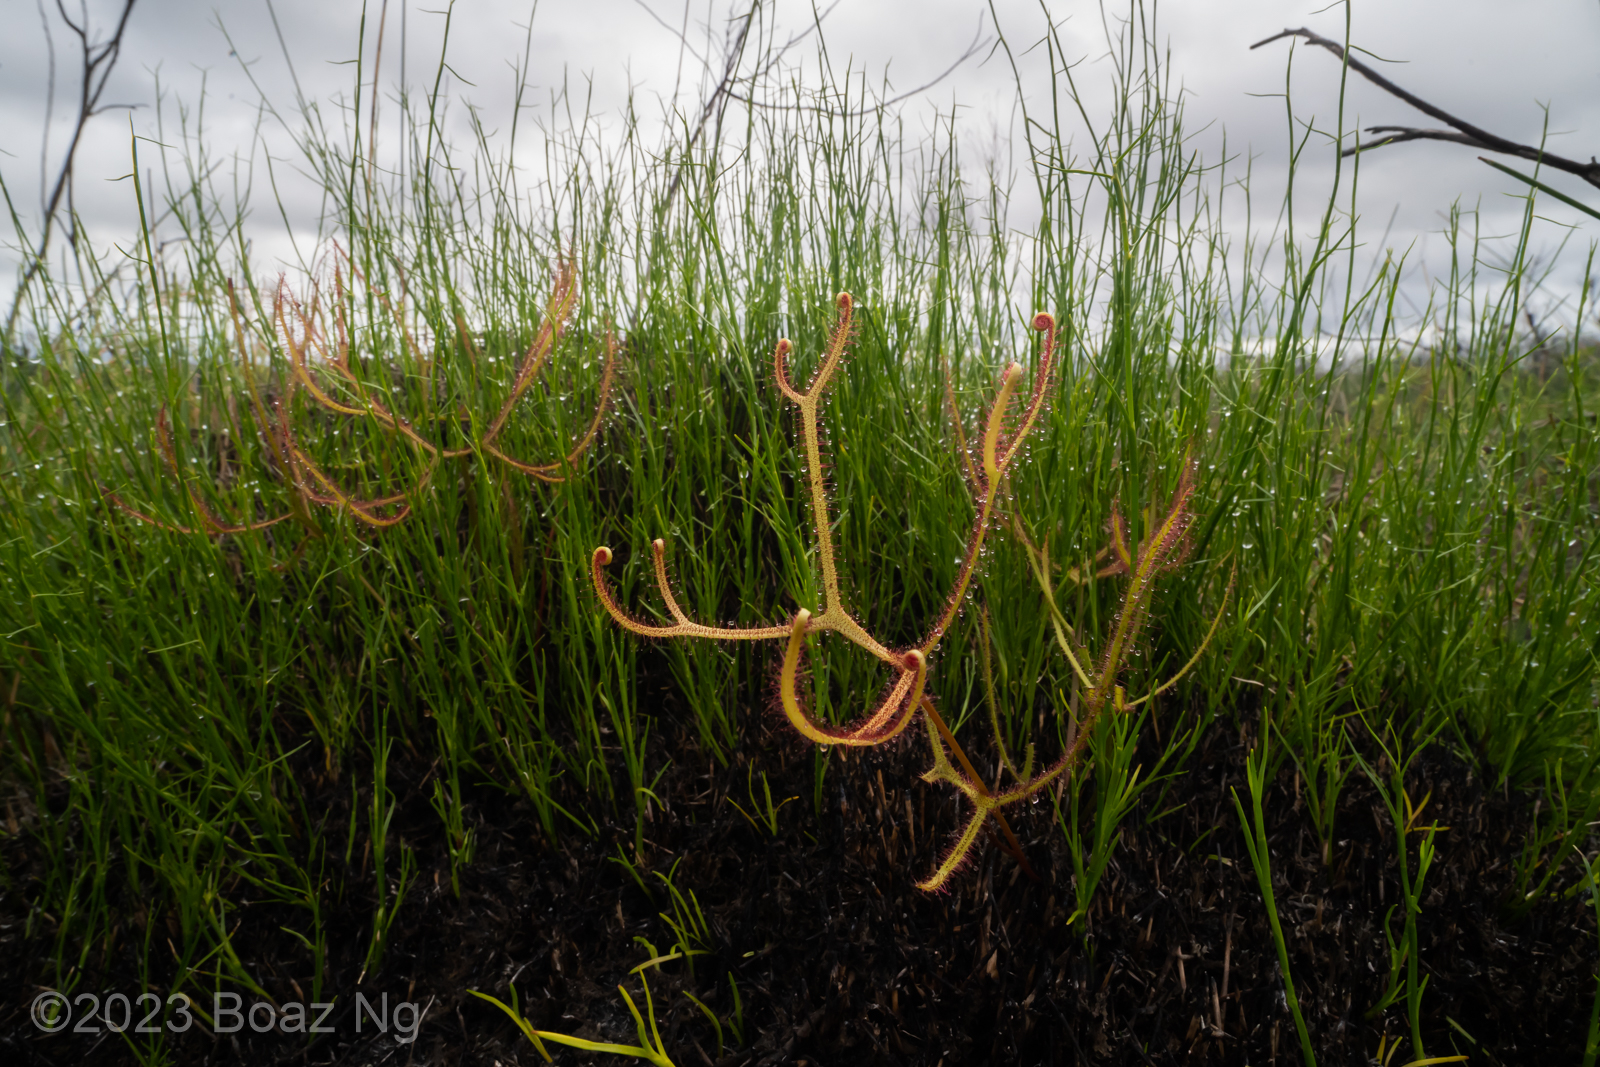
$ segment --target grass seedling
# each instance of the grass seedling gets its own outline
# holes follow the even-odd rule
[[[725,1021],[734,1038],[736,1044],[743,1045],[743,1030],[742,1005],[736,981],[730,973],[728,977],[734,1006],[734,1010]],[[706,1004],[689,992],[684,991],[684,995],[703,1013],[713,1026],[717,1044],[717,1060],[722,1060],[724,1049],[724,1020],[720,1019]]]
[[[1600,970],[1595,974],[1596,988],[1592,1004],[1582,1063],[1582,1067],[1594,1067],[1600,1054]],[[1586,877],[1582,887],[1587,893],[1591,904],[1595,911],[1597,932],[1600,932],[1600,855],[1591,861],[1580,852],[1578,856],[1586,862]]]
[[[1372,1061],[1382,1067],[1430,1067],[1430,1065],[1461,1062],[1467,1061],[1469,1057],[1465,1055],[1430,1057],[1411,1060],[1399,1065],[1393,1065],[1394,1058],[1402,1042],[1398,1039],[1392,1040],[1385,1033],[1380,1039],[1380,1043]],[[1460,1032],[1470,1040],[1474,1040],[1462,1030]]]
[[[617,857],[608,857],[608,862],[618,864],[624,868],[637,886],[652,903],[654,903],[654,895],[640,873],[639,865],[629,858],[623,850],[620,843],[615,845]]]
[[[654,872],[667,888],[672,904],[672,913],[660,912],[660,916],[675,933],[676,952],[688,962],[691,976],[694,970],[693,957],[707,954],[712,941],[709,925],[692,889],[686,894],[675,886],[672,880],[681,861],[681,856],[666,874]]]
[[[1296,694],[1289,697],[1295,704],[1288,717],[1291,722],[1299,725],[1297,743],[1291,742],[1287,748],[1306,787],[1304,795],[1319,846],[1319,854],[1324,867],[1332,867],[1335,819],[1340,795],[1356,765],[1346,751],[1347,742],[1344,725],[1349,715],[1308,716],[1301,712],[1306,702]]]
[[[452,780],[451,787],[447,789],[444,783],[436,779],[433,784],[432,806],[447,831],[447,846],[451,860],[451,874],[452,892],[459,898],[459,878],[462,868],[470,864],[475,851],[476,841],[476,828],[466,826],[458,783]]]
[[[373,864],[376,902],[368,951],[357,983],[378,967],[399,909],[416,874],[415,852],[402,843],[400,849],[400,868],[393,894],[389,892],[386,863],[389,828],[398,805],[387,785],[387,765],[393,741],[383,736],[373,749],[374,782],[368,817],[369,842]]]
[[[758,831],[764,829],[772,838],[778,835],[777,817],[780,810],[789,803],[798,800],[799,796],[791,796],[774,805],[769,781],[765,772],[762,772],[763,782],[763,794],[759,799],[754,792],[753,785],[754,764],[747,769],[747,794],[751,806],[749,812],[730,796],[726,800]]]
[[[722,1058],[724,1051],[724,1041],[722,1024],[716,1014],[699,999],[685,990],[683,995],[692,1002],[705,1016],[712,1025],[715,1033],[718,1061]]]
[[[638,1058],[662,1067],[676,1067],[665,1051],[657,1025],[649,986],[640,969],[634,969],[639,974],[644,993],[649,1026],[623,985],[617,988],[635,1022],[639,1044],[634,1046],[605,1042],[598,1042],[559,1033],[535,1029],[519,1011],[516,989],[512,986],[512,1004],[508,1005],[494,997],[476,990],[470,990],[471,994],[499,1008],[530,1041],[546,1063],[553,1062],[543,1042],[547,1041],[590,1052],[600,1052]]]
[[[1268,735],[1270,727],[1264,722],[1261,741],[1247,759],[1247,774],[1251,803],[1248,815],[1236,791],[1232,791],[1236,810],[1244,831],[1247,850],[1265,904],[1284,984],[1285,998],[1295,1025],[1306,1067],[1315,1067],[1316,1059],[1294,985],[1286,943],[1275,901],[1270,858],[1262,800],[1267,784],[1269,742]]]
[[[728,978],[734,1006],[734,1010],[727,1020],[737,1043],[741,1045],[745,1044],[744,1033],[744,1023],[742,1011],[742,1000],[737,983],[733,975],[729,974]],[[1599,997],[1596,1003],[1600,1003]]]
[[[1434,841],[1437,833],[1451,829],[1432,823],[1421,825],[1420,820],[1432,794],[1425,795],[1420,802],[1413,802],[1404,780],[1411,763],[1433,738],[1422,737],[1403,758],[1399,741],[1390,732],[1392,747],[1369,725],[1369,730],[1383,757],[1377,769],[1358,753],[1353,755],[1378,792],[1394,827],[1401,892],[1400,903],[1389,908],[1383,922],[1390,949],[1390,973],[1384,996],[1366,1013],[1370,1019],[1381,1013],[1404,992],[1413,1050],[1419,1060],[1426,1057],[1419,1013],[1429,977],[1419,976],[1420,934],[1418,926],[1424,882],[1436,856]],[[1398,944],[1393,938],[1389,926],[1396,907],[1405,907],[1403,933]],[[1413,869],[1408,841],[1413,834],[1422,835]]]
[[[1522,917],[1544,896],[1561,865],[1560,861],[1575,836],[1587,832],[1600,812],[1600,792],[1587,787],[1597,765],[1592,759],[1580,774],[1572,775],[1565,770],[1565,760],[1558,758],[1543,767],[1545,783],[1542,795],[1534,802],[1534,830],[1527,835],[1514,867],[1515,873],[1510,911],[1515,916]]]
[[[1067,786],[1070,793],[1066,813],[1056,804],[1057,821],[1065,837],[1074,872],[1073,884],[1076,907],[1067,920],[1067,926],[1087,916],[1096,890],[1120,837],[1119,826],[1148,782],[1140,782],[1141,768],[1132,765],[1143,716],[1118,715],[1102,719],[1096,728],[1098,736],[1091,743],[1094,787],[1091,803],[1095,817],[1087,845],[1081,828],[1083,777],[1075,775]]]

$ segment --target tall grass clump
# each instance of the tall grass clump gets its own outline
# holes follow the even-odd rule
[[[375,155],[364,111],[305,100],[281,118],[330,205],[298,276],[252,258],[243,183],[223,185],[197,110],[165,111],[128,194],[142,233],[126,269],[35,279],[0,368],[0,679],[7,834],[39,859],[19,891],[63,991],[92,981],[130,941],[150,989],[260,989],[266,980],[231,934],[243,907],[277,905],[320,997],[338,913],[362,913],[362,973],[375,969],[416,878],[418,845],[392,828],[404,789],[425,789],[456,878],[474,862],[476,796],[525,800],[545,848],[627,827],[640,862],[668,751],[727,766],[752,715],[775,703],[826,741],[873,702],[906,719],[936,684],[948,741],[930,725],[936,769],[980,810],[953,859],[978,846],[987,794],[1002,768],[1053,804],[1076,877],[1072,921],[1088,921],[1096,883],[1146,793],[1166,790],[1213,726],[1257,731],[1254,804],[1278,776],[1298,776],[1326,864],[1332,862],[1339,795],[1360,768],[1400,805],[1406,765],[1380,754],[1445,745],[1497,789],[1542,797],[1510,912],[1585,876],[1570,859],[1600,807],[1595,751],[1596,361],[1575,329],[1560,348],[1518,328],[1533,289],[1534,201],[1508,260],[1489,255],[1470,212],[1451,213],[1452,259],[1421,322],[1401,319],[1402,256],[1381,258],[1366,285],[1349,167],[1314,226],[1265,242],[1222,229],[1223,198],[1239,194],[1233,162],[1195,153],[1166,60],[1137,24],[1110,43],[1111,112],[1090,113],[1058,37],[1040,41],[1051,83],[1025,83],[1019,180],[966,161],[953,115],[918,139],[856,79],[795,83],[758,15],[748,107],[733,100],[704,137],[682,120],[661,135],[631,107],[606,126],[559,97],[545,125],[450,143],[443,85],[400,97],[409,138]],[[808,652],[809,703],[795,701],[809,619],[847,629],[843,605],[870,621],[871,639]],[[642,634],[744,628],[789,644],[637,640],[606,609]],[[829,381],[825,423],[794,397],[818,369]],[[787,388],[771,388],[769,354],[782,336],[793,353]],[[589,583],[596,545],[613,545],[602,599]],[[996,381],[1038,389],[1010,417]],[[515,139],[538,138],[543,170],[523,169]],[[1052,316],[1053,346],[1029,345],[1039,310]],[[1396,957],[1397,1004],[1423,997]],[[835,315],[851,293],[848,362]],[[951,653],[930,667],[927,620]],[[334,364],[304,360],[315,336]]]

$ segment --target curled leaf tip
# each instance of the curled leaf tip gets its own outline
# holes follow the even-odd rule
[[[1039,332],[1047,332],[1054,329],[1056,325],[1056,321],[1053,315],[1048,312],[1039,312],[1034,317],[1032,323],[1033,329]]]
[[[923,671],[926,661],[926,656],[918,649],[912,649],[905,653],[903,658],[904,668],[909,671]]]
[[[663,538],[658,538],[652,541],[652,545],[657,552],[663,552],[665,546]]]
[[[606,546],[599,546],[594,550],[593,559],[596,563],[602,566],[608,566],[612,563],[613,555],[611,549]]]
[[[853,301],[850,293],[846,291],[842,291],[837,295],[836,302],[836,306],[841,310],[848,310],[852,307]]]

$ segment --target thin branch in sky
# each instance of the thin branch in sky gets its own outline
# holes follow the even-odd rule
[[[79,23],[69,14],[63,0],[56,0],[57,13],[78,41],[82,66],[77,113],[72,134],[55,180],[44,202],[40,232],[17,286],[2,336],[6,343],[10,343],[26,290],[42,269],[64,198],[71,205],[76,154],[89,121],[98,114],[114,108],[132,108],[138,105],[102,105],[100,100],[121,53],[122,44],[136,0],[126,0],[111,36],[98,44],[92,37],[86,9]],[[47,101],[46,142],[42,152],[47,153],[49,116],[53,109],[54,85],[54,49],[46,17],[46,36],[50,46],[50,89]],[[77,238],[76,226],[69,219],[69,240],[76,246]],[[41,180],[44,175],[44,165],[41,161]]]
[[[1564,158],[1537,147],[1511,141],[1491,133],[1415,96],[1347,53],[1343,46],[1306,28],[1284,30],[1251,46],[1255,49],[1286,37],[1298,37],[1327,50],[1344,61],[1349,67],[1380,88],[1452,128],[1434,129],[1392,125],[1369,127],[1369,132],[1383,135],[1379,140],[1344,150],[1345,155],[1414,140],[1434,140],[1456,143],[1484,150],[1515,156],[1575,175],[1600,188],[1600,161],[1592,156],[1588,163]]]

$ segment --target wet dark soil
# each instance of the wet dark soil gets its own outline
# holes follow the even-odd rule
[[[661,875],[704,912],[703,954],[646,971],[661,1039],[677,1064],[1295,1064],[1301,1058],[1265,910],[1230,791],[1244,795],[1248,731],[1219,724],[1208,730],[1181,774],[1147,793],[1129,817],[1088,915],[1074,920],[1072,864],[1052,801],[1012,811],[1037,884],[990,837],[946,894],[924,895],[913,886],[936,866],[962,816],[949,789],[920,782],[927,746],[916,736],[884,752],[829,756],[816,808],[816,753],[770,720],[756,719],[726,768],[706,758],[682,735],[659,742],[657,767],[672,759],[644,828],[635,876],[619,858],[635,856],[632,818],[549,844],[527,804],[488,784],[471,795],[479,849],[456,894],[421,757],[390,764],[390,784],[401,804],[390,833],[416,849],[419,863],[378,969],[363,975],[375,890],[366,860],[330,874],[325,998],[338,1003],[315,1038],[252,1031],[214,1036],[198,1024],[168,1046],[173,1064],[537,1064],[541,1057],[503,1014],[468,991],[513,998],[538,1028],[628,1044],[638,1041],[618,983],[644,1008],[636,965],[673,949],[673,900]],[[1520,916],[1513,911],[1514,861],[1533,822],[1531,798],[1491,788],[1442,746],[1420,757],[1407,784],[1413,796],[1431,795],[1426,819],[1444,825],[1420,911],[1423,1032],[1428,1054],[1490,1064],[1579,1063],[1595,998],[1596,932],[1593,906],[1578,892],[1542,899]],[[1392,1065],[1414,1059],[1403,1001],[1372,1015],[1390,974],[1389,937],[1402,932],[1393,826],[1373,787],[1357,772],[1343,793],[1326,866],[1291,763],[1271,785],[1266,807],[1275,888],[1293,975],[1320,1064],[1367,1064],[1405,1037]],[[22,933],[39,866],[27,835],[8,837],[0,957],[0,1059],[14,1065],[136,1062],[118,1034],[42,1034],[28,1021],[28,1006],[52,972],[49,920],[36,915],[33,937]],[[311,1000],[311,955],[281,927],[305,927],[304,913],[252,902],[247,886],[232,885],[232,941],[246,967],[279,1005]],[[90,951],[91,974],[77,988],[136,993],[144,944],[158,984],[167,929],[139,927],[137,902],[124,901],[125,932],[108,952]],[[355,1015],[354,997],[418,1004],[423,1019],[411,1044]],[[320,780],[307,764],[308,788],[341,841],[352,808],[349,781]],[[765,772],[779,809],[776,835],[746,819],[752,771],[758,800]],[[550,1045],[556,1062],[623,1062]],[[1581,877],[1574,861],[1551,884],[1568,889]],[[722,1022],[719,1034],[690,993]]]

